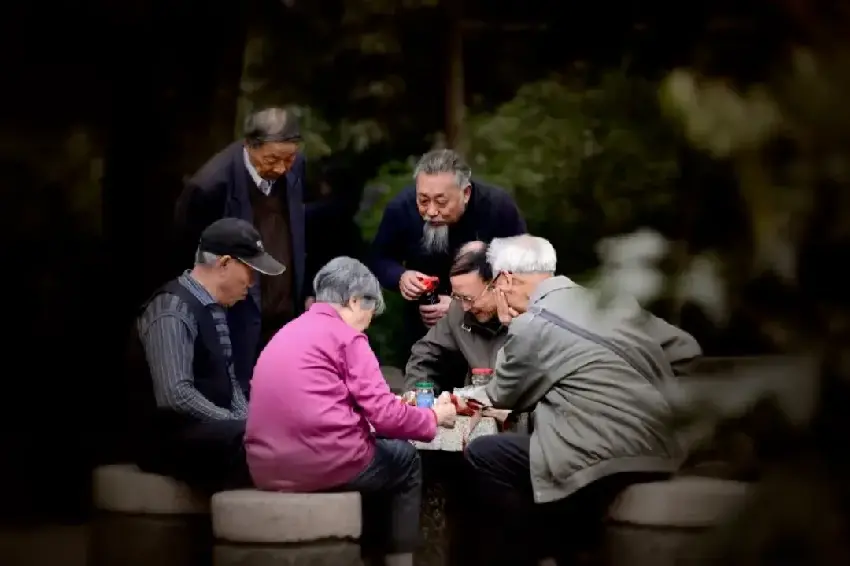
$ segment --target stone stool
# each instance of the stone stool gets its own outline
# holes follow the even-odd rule
[[[128,566],[181,566],[187,564],[207,564],[211,559],[212,538],[209,514],[209,497],[195,491],[186,485],[171,478],[143,472],[132,464],[100,466],[93,473],[94,505],[97,511],[92,530],[92,566],[120,564]]]
[[[362,525],[360,497],[358,493],[326,493],[304,494],[279,493],[250,490],[219,492],[212,497],[212,524],[216,543],[213,562],[214,566],[232,566],[246,564],[253,566],[301,566],[359,566],[361,562],[358,540],[361,534]]]
[[[700,563],[702,542],[707,534],[733,515],[745,502],[750,489],[748,484],[736,481],[691,476],[678,477],[668,481],[643,483],[630,486],[619,495],[609,510],[610,525],[606,529],[605,546],[608,562],[611,566],[683,566]]]

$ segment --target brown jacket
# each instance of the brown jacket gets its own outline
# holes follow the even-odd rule
[[[405,373],[405,382],[406,390],[412,390],[416,382],[425,379],[431,380],[443,391],[450,391],[454,388],[465,386],[471,368],[481,367],[494,368],[497,353],[504,343],[507,335],[506,327],[499,324],[496,319],[492,324],[483,324],[464,312],[459,303],[455,302],[450,307],[447,315],[430,328],[426,335],[413,345]]]

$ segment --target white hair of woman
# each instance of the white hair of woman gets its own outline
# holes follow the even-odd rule
[[[380,284],[375,276],[362,262],[350,257],[342,256],[333,259],[320,269],[313,280],[316,301],[331,304],[349,324],[364,331],[369,325],[373,316],[381,314],[386,308]]]

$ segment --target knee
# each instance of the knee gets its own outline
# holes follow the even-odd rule
[[[399,471],[417,483],[421,481],[421,463],[419,454],[416,448],[410,442],[395,440],[393,443],[393,458]]]
[[[474,439],[469,443],[464,451],[464,461],[474,469],[478,469],[486,465],[491,459],[498,441],[498,435],[493,435],[489,436],[484,436]]]

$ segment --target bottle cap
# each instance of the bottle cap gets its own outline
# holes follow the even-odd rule
[[[438,286],[439,282],[439,277],[426,277],[421,279],[422,282],[426,289],[426,292],[430,292],[435,290]]]
[[[419,381],[415,383],[415,387],[418,388],[430,388],[434,387],[432,382],[427,380],[422,380],[424,381]]]
[[[488,375],[493,373],[493,370],[489,368],[473,368],[472,370],[472,374],[475,375]]]

